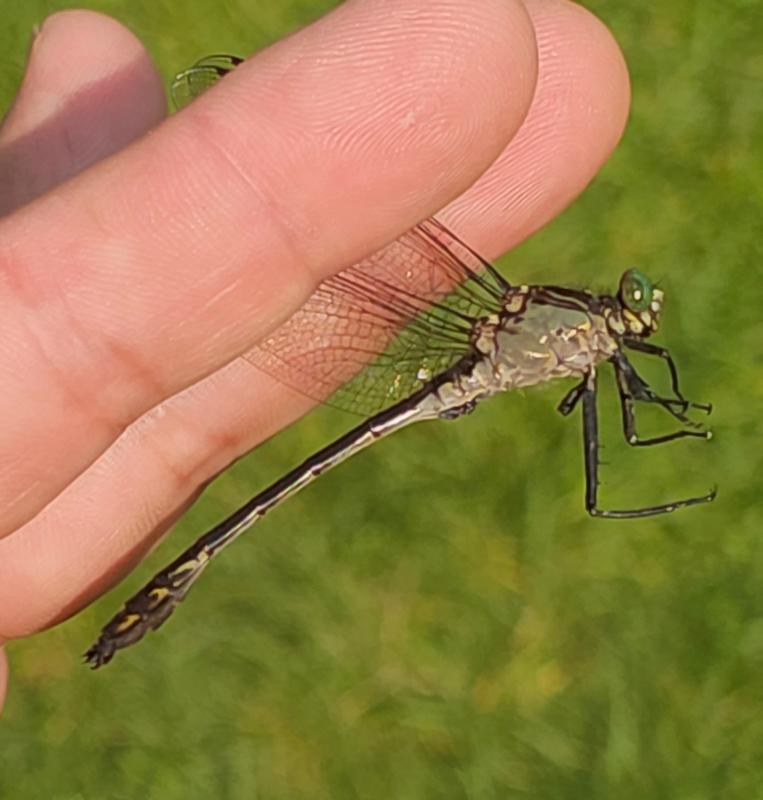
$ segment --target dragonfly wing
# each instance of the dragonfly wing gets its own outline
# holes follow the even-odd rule
[[[399,239],[320,284],[300,310],[243,358],[282,382],[315,399],[365,416],[408,396],[470,352],[475,322],[481,317],[499,312],[509,286],[492,266],[436,219],[428,219],[403,234]],[[244,60],[237,56],[218,54],[206,57],[177,75],[172,85],[173,101],[181,108],[237,67]]]
[[[171,84],[170,91],[173,102],[176,108],[181,108],[197,97],[231,71],[243,61],[241,57],[224,54],[216,54],[202,58],[189,68],[177,74]]]
[[[509,287],[501,276],[437,221],[430,218],[385,247],[320,284],[303,307],[244,358],[291,387],[322,402],[362,415],[372,414],[418,390],[433,377],[452,366],[471,351],[473,332],[478,319],[501,311],[501,304]]]

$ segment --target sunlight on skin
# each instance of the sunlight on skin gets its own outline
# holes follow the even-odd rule
[[[7,639],[42,628],[79,608],[122,576],[185,509],[205,482],[241,454],[306,411],[313,403],[238,360],[207,376],[187,389],[178,384],[163,403],[126,429],[90,467],[74,469],[67,488],[46,487],[56,499],[0,544],[0,629]],[[527,2],[537,35],[541,61],[538,89],[523,127],[493,166],[444,213],[468,242],[491,257],[517,243],[558,213],[582,190],[616,144],[624,126],[628,103],[627,75],[618,48],[604,27],[583,9],[561,0]],[[130,67],[139,90],[151,98],[132,137],[156,124],[161,85],[137,42],[112,20],[84,11],[58,14],[34,48],[30,74],[46,75],[40,62],[61,60],[62,42],[69,42],[73,30],[119,43],[108,50]],[[436,174],[435,166],[414,163],[410,173],[396,177],[398,186],[386,204],[377,200],[362,207],[378,207],[386,229],[436,209],[478,176],[504,146],[494,133],[485,161],[473,160],[448,182],[442,179],[422,206],[397,200],[399,187],[408,181],[411,197],[421,174]],[[109,138],[108,121],[123,95],[105,92],[98,100],[113,100],[112,110],[106,102],[102,118],[89,106],[87,123],[98,146],[82,147],[75,162],[47,165],[34,182],[18,180],[12,185],[35,185],[39,192],[126,144]],[[0,166],[4,150],[38,128],[49,116],[49,109],[36,115],[24,105],[35,97],[34,86],[26,82],[0,136]],[[515,103],[513,119],[490,122],[508,142],[523,116],[535,81],[530,60],[523,68],[532,85],[505,98]],[[62,427],[56,424],[49,430],[26,430],[23,446],[28,452],[44,446]],[[220,242],[234,239],[242,220],[233,218],[214,241],[203,246],[218,254],[227,250]],[[233,200],[210,197],[215,226],[222,211],[252,190],[244,185]],[[244,317],[233,330],[236,347],[251,333],[251,322]],[[193,211],[201,238],[213,222]],[[84,84],[93,73],[93,65],[72,72]],[[32,154],[17,162],[19,169],[35,166]],[[210,186],[191,184],[191,191],[209,195]],[[28,518],[45,505],[44,498],[25,512]],[[70,60],[89,48],[66,48]],[[114,529],[114,509],[121,509],[123,522]],[[150,242],[159,252],[166,242],[158,237]],[[263,314],[268,325],[277,322],[271,311]],[[244,84],[231,85],[231,92],[247,90]],[[197,378],[203,376],[204,368],[196,361]],[[220,111],[224,113],[223,91],[219,93]],[[244,209],[252,217],[251,202]],[[172,186],[175,193],[188,187]]]
[[[6,278],[0,309],[10,333],[0,354],[0,371],[25,352],[25,373],[7,369],[0,407],[5,424],[0,431],[0,498],[4,511],[2,535],[24,523],[98,457],[126,427],[150,409],[220,368],[295,311],[324,277],[384,243],[467,188],[500,153],[525,118],[535,87],[536,55],[532,28],[523,6],[499,0],[427,4],[413,17],[408,0],[366,0],[346,5],[250,59],[214,91],[119,152],[0,221],[4,250],[0,252]],[[78,114],[84,105],[93,115],[101,99],[123,94],[123,81],[136,70],[131,66],[108,75],[103,85],[89,85],[61,107],[63,114]],[[44,25],[32,54],[42,58],[50,33]],[[66,119],[61,135],[77,136],[80,121]],[[10,400],[18,396],[40,398],[35,408]],[[453,59],[448,37],[459,39],[459,59]],[[358,208],[375,209],[359,219]]]

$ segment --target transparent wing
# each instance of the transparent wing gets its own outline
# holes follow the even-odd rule
[[[499,274],[438,221],[430,218],[402,235],[399,239],[322,283],[302,308],[244,358],[284,383],[320,401],[361,415],[369,415],[413,393],[470,352],[477,319],[500,311],[509,286]]]
[[[170,87],[171,97],[176,108],[182,108],[231,71],[243,61],[241,57],[225,54],[214,54],[201,59],[189,68],[177,74]]]
[[[477,319],[499,312],[509,285],[489,264],[438,221],[430,218],[402,235],[396,241],[322,283],[302,308],[244,358],[284,383],[313,398],[359,414],[369,415],[413,393],[469,353]],[[244,59],[233,55],[217,54],[205,57],[177,75],[170,90],[177,108],[182,107],[237,67]]]

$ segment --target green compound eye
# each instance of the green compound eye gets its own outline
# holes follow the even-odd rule
[[[635,269],[629,269],[623,275],[620,282],[619,293],[620,299],[624,306],[632,312],[636,313],[648,310],[653,298],[653,286],[650,280],[642,273]]]

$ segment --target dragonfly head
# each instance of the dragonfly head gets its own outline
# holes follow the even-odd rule
[[[623,275],[620,282],[617,298],[621,307],[621,319],[627,335],[645,338],[651,335],[658,329],[664,294],[660,289],[656,288],[647,276],[635,269],[629,269]]]

